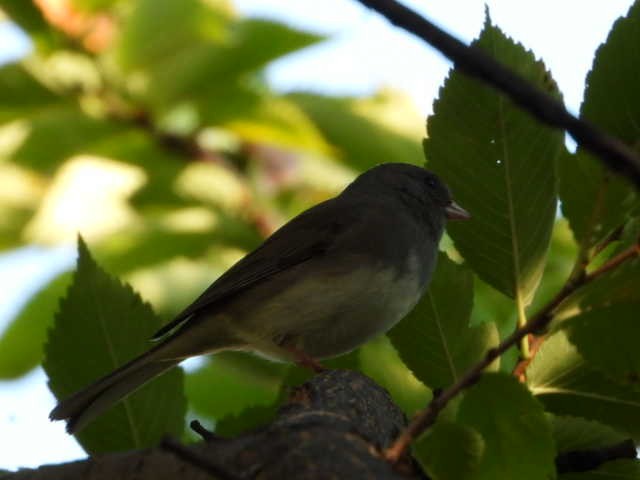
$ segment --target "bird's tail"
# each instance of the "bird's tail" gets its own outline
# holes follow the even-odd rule
[[[231,340],[224,330],[214,331],[191,329],[187,328],[173,334],[149,350],[62,401],[50,413],[51,420],[66,420],[68,433],[77,432],[117,402],[135,391],[145,383],[176,365],[185,358],[196,355],[216,352],[230,348],[238,342]]]
[[[51,420],[67,420],[67,432],[73,433],[81,429],[117,402],[135,391],[148,381],[164,372],[179,363],[181,358],[162,359],[159,354],[165,345],[160,344],[83,389],[62,401],[50,413]]]

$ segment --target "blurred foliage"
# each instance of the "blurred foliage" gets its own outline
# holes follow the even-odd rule
[[[494,91],[454,70],[445,82],[430,118],[423,153],[424,121],[405,96],[387,89],[362,97],[338,97],[309,92],[279,93],[270,87],[263,71],[270,62],[324,40],[321,36],[272,21],[241,18],[227,0],[0,0],[0,8],[30,36],[34,49],[28,57],[0,69],[0,246],[6,253],[27,244],[69,245],[80,231],[92,250],[82,245],[76,274],[63,273],[35,293],[0,336],[0,378],[8,381],[24,375],[43,361],[54,393],[63,396],[142,350],[155,326],[170,319],[222,273],[293,215],[339,192],[356,174],[381,162],[426,163],[443,177],[458,201],[474,215],[472,221],[450,225],[431,288],[413,312],[389,334],[326,364],[334,368],[358,368],[389,390],[399,406],[412,415],[432,398],[434,390],[450,385],[517,324],[545,306],[567,284],[598,274],[559,305],[553,324],[519,384],[510,374],[520,358],[517,348],[506,353],[482,381],[449,405],[432,429],[416,443],[414,453],[433,479],[499,478],[502,471],[512,478],[546,478],[552,474],[554,454],[576,448],[605,447],[629,436],[640,442],[640,364],[637,357],[640,260],[627,254],[637,247],[640,233],[640,201],[630,183],[611,174],[584,150],[566,151],[560,133],[542,126]],[[231,351],[208,358],[186,373],[184,384],[175,371],[128,399],[135,418],[124,419],[120,405],[78,436],[88,452],[145,447],[168,431],[179,435],[185,423],[185,395],[191,414],[229,436],[269,421],[290,387],[309,377],[308,371]],[[581,114],[639,150],[640,100],[636,86],[640,65],[635,45],[640,37],[640,1],[617,23],[593,62]],[[554,96],[561,96],[549,71],[533,54],[501,32],[488,18],[476,44]],[[597,478],[640,478],[638,462],[627,460],[601,465]],[[164,422],[148,422],[148,414],[162,407]],[[109,275],[121,277],[152,306],[158,317],[131,288]],[[561,478],[590,479],[589,472]],[[106,355],[105,343],[111,344],[116,357]]]

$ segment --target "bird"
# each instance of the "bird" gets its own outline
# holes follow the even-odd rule
[[[362,173],[337,196],[314,206],[290,220],[213,282],[199,297],[152,337],[154,345],[142,354],[59,403],[50,414],[51,420],[66,420],[68,433],[77,432],[136,389],[189,357],[229,350],[249,351],[274,360],[294,362],[317,371],[323,369],[319,361],[349,352],[376,336],[386,332],[412,310],[426,290],[436,265],[438,247],[447,220],[470,218],[469,213],[453,201],[450,191],[437,175],[421,167],[402,163],[382,163]]]

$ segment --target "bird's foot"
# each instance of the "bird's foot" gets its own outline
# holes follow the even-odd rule
[[[328,369],[321,364],[320,362],[308,355],[303,351],[297,348],[290,346],[286,346],[285,349],[289,351],[293,355],[295,359],[295,363],[300,366],[311,370],[315,373],[319,373],[326,372]]]

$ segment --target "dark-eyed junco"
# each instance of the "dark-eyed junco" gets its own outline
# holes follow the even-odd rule
[[[391,163],[378,166],[362,174],[339,195],[298,215],[222,275],[198,298],[171,322],[158,331],[153,339],[159,343],[138,357],[63,401],[50,413],[53,420],[67,420],[67,430],[74,433],[119,400],[187,357],[225,350],[246,350],[277,359],[294,361],[309,366],[318,366],[317,360],[349,352],[373,337],[387,331],[410,311],[424,293],[435,266],[439,241],[447,219],[466,219],[469,214],[453,202],[449,190],[432,172],[407,164]]]

